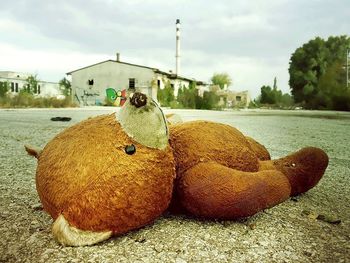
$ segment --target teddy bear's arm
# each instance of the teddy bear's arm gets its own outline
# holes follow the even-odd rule
[[[255,172],[245,172],[232,169],[214,162],[209,162],[205,163],[201,163],[186,171],[179,183],[177,191],[181,203],[187,211],[199,217],[208,218],[233,219],[250,216],[266,208],[268,208],[280,203],[289,198],[291,192],[291,188],[288,179],[282,172],[275,170],[267,170]]]

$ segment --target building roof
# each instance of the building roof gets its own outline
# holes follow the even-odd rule
[[[87,66],[65,73],[68,75],[70,75],[75,72],[91,67],[108,62],[112,62],[126,65],[144,68],[152,70],[156,73],[158,73],[164,75],[165,75],[171,79],[180,79],[188,81],[196,81],[198,84],[203,85],[206,83],[202,81],[197,81],[193,78],[192,79],[190,78],[183,77],[173,73],[169,72],[162,71],[157,68],[140,65],[136,64],[119,61],[113,60],[107,60]]]
[[[112,60],[106,60],[104,61],[87,66],[71,71],[65,74],[70,75],[75,72],[91,67],[108,62],[112,62],[122,64],[133,66],[144,68],[150,69],[152,70],[156,70],[158,69],[149,67],[141,65],[140,65],[124,62]]]

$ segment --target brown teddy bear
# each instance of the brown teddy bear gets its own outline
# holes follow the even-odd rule
[[[324,173],[328,163],[328,156],[321,149],[309,147],[281,159],[270,160],[270,155],[264,146],[228,125],[205,121],[195,121],[169,125],[162,111],[154,101],[141,93],[135,93],[116,114],[104,115],[88,119],[65,130],[48,143],[41,152],[26,146],[27,152],[37,158],[36,187],[44,209],[51,215],[54,220],[52,231],[56,240],[64,245],[76,246],[96,244],[114,235],[119,235],[151,223],[167,209],[185,212],[201,218],[233,219],[250,216],[262,210],[280,203],[292,196],[305,192],[317,184]]]

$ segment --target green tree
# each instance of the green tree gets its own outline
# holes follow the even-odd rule
[[[9,83],[6,81],[2,82],[0,82],[0,97],[5,97],[9,89]]]
[[[343,63],[340,61],[336,61],[328,67],[324,75],[321,76],[319,80],[317,93],[315,97],[310,102],[311,107],[316,108],[324,109],[345,110],[350,111],[350,90],[346,86],[343,79],[346,79],[346,73],[343,69]]]
[[[341,75],[341,71],[345,71],[341,67],[337,67],[337,69],[329,71],[330,67],[339,60],[340,64],[345,64],[346,55],[346,49],[350,47],[350,38],[347,36],[332,36],[325,40],[319,37],[312,40],[297,49],[291,56],[289,70],[290,77],[289,82],[292,93],[296,103],[303,103],[306,108],[334,108],[335,104],[331,103],[332,99],[332,92],[325,92],[321,90],[320,83],[321,78],[328,72],[328,74],[333,74],[332,77],[328,76],[327,78],[336,78]],[[345,85],[345,77],[343,82]]]
[[[265,104],[274,104],[275,102],[275,98],[273,94],[273,92],[270,86],[265,86],[265,85],[261,87],[261,90],[260,103]]]
[[[71,92],[72,90],[71,86],[71,82],[67,79],[65,77],[63,78],[59,81],[59,85],[60,89],[61,90],[63,95],[66,97],[67,97],[71,96]]]
[[[258,99],[255,103],[256,105],[263,104],[267,104],[274,105],[280,107],[289,107],[293,105],[294,103],[293,97],[289,94],[287,93],[283,94],[281,90],[278,89],[277,84],[277,79],[275,76],[274,80],[273,89],[269,86],[265,86],[265,85],[261,87],[261,94]]]
[[[211,91],[205,91],[202,98],[200,107],[197,108],[210,110],[216,108],[220,98],[219,97],[215,92]]]
[[[157,98],[161,105],[161,106],[168,107],[169,107],[172,101],[174,101],[175,98],[174,93],[174,89],[171,85],[170,81],[166,81],[164,89],[158,89]]]
[[[37,75],[30,75],[26,80],[26,88],[20,92],[25,92],[30,94],[34,94],[38,92],[38,85],[39,79],[38,81]]]
[[[224,89],[225,85],[228,87],[232,84],[232,80],[230,76],[226,73],[215,73],[211,78],[211,80],[212,84],[217,85],[222,89]]]
[[[180,89],[179,90],[177,98],[177,100],[184,108],[188,108],[192,109],[196,108],[196,102],[198,105],[198,90],[192,85],[190,85],[189,88],[183,87]]]
[[[283,107],[290,107],[294,105],[294,101],[293,96],[289,95],[291,94],[286,93],[282,95],[280,100],[279,105]]]

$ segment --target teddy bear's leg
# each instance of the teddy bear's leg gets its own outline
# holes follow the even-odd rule
[[[52,229],[52,232],[56,240],[63,245],[70,246],[79,246],[92,245],[104,241],[112,236],[112,231],[97,232],[87,231],[81,230],[75,227],[70,225],[61,213],[54,222]]]
[[[250,216],[264,209],[276,205],[289,198],[291,190],[288,179],[280,171],[274,170],[269,170],[254,172],[244,172],[229,168],[215,162],[209,162],[205,163],[200,163],[185,172],[178,183],[177,193],[181,203],[187,211],[199,217],[208,218],[232,219]]]
[[[322,150],[318,148],[312,147],[308,147],[300,150],[292,154],[282,158],[276,160],[270,161],[263,161],[260,166],[264,167],[273,165],[276,169],[282,172],[288,179],[291,185],[291,195],[294,196],[305,192],[315,186],[319,181],[323,175],[328,165],[328,157],[326,153]]]
[[[245,136],[251,148],[256,154],[259,160],[270,160],[271,158],[269,153],[265,147],[265,146],[256,141],[252,138],[248,136]]]

